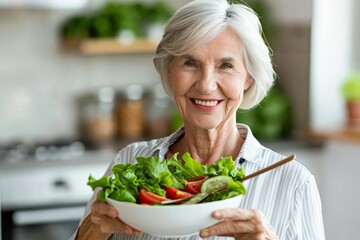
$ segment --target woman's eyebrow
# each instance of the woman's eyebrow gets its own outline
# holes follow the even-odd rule
[[[221,60],[219,61],[224,62],[232,62],[236,60],[232,57],[224,57],[219,59]]]
[[[192,55],[190,54],[186,54],[181,57],[184,59],[194,59],[196,58]]]
[[[235,58],[233,57],[222,57],[217,60],[219,62],[234,62],[235,60]],[[180,57],[183,59],[188,60],[196,60],[198,59],[194,56],[190,54],[186,54]]]

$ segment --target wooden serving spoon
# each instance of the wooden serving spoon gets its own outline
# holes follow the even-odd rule
[[[257,171],[242,178],[240,181],[243,182],[247,180],[257,176],[268,171],[278,167],[282,165],[295,159],[297,155],[293,154],[275,163]]]

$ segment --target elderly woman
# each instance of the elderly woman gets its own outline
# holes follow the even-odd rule
[[[254,172],[283,158],[283,156],[263,146],[256,140],[247,126],[236,123],[236,109],[241,108],[248,109],[257,105],[265,96],[273,84],[274,76],[269,49],[264,42],[258,17],[251,9],[241,4],[230,4],[225,0],[194,0],[178,10],[169,21],[154,58],[155,67],[159,73],[166,92],[174,101],[184,120],[184,126],[167,137],[146,142],[136,142],[119,151],[105,174],[110,175],[112,166],[119,163],[134,162],[137,156],[157,156],[161,158],[169,158],[175,153],[183,154],[189,152],[193,158],[204,164],[210,164],[224,156],[231,156],[236,162],[237,167],[243,166],[246,173]],[[246,194],[239,208],[218,210],[213,213],[213,218],[225,220],[214,226],[201,230],[198,235],[185,237],[180,239],[198,239],[211,237],[211,239],[325,239],[324,234],[320,200],[318,190],[313,175],[303,166],[297,162],[292,162],[282,167],[249,180]],[[134,229],[119,220],[115,209],[107,204],[96,201],[96,192],[88,205],[87,211],[74,238],[79,239],[119,239],[142,239],[151,240],[160,239]]]

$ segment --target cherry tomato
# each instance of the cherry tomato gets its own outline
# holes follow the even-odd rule
[[[185,191],[193,194],[196,194],[200,192],[201,186],[204,181],[208,179],[208,176],[199,176],[186,180],[188,181],[186,187],[185,186]]]
[[[158,195],[150,192],[145,189],[141,189],[139,193],[139,196],[140,204],[156,204],[169,199]]]
[[[178,189],[171,187],[165,187],[166,192],[166,196],[171,199],[180,199],[190,197],[194,196],[192,195],[194,194],[184,191],[182,191]]]

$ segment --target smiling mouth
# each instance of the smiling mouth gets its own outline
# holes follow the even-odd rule
[[[197,105],[203,106],[206,107],[211,107],[215,106],[220,102],[222,101],[214,100],[206,100],[192,99],[193,102]]]

